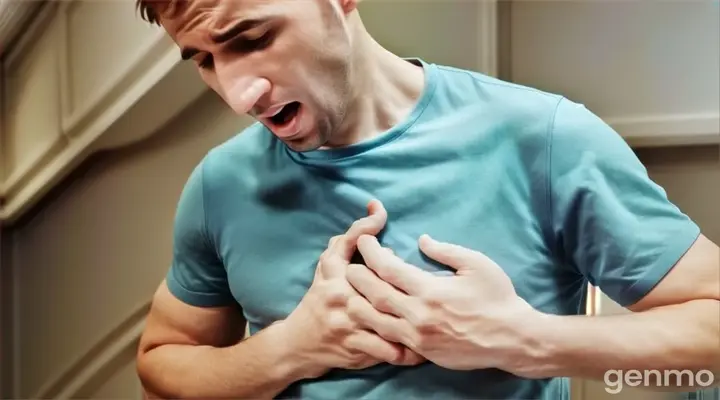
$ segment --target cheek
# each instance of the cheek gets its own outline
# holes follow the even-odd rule
[[[217,78],[215,74],[198,68],[199,74],[202,80],[208,87],[219,95],[224,98],[224,94],[221,89]]]
[[[220,97],[228,106],[233,107],[233,103],[232,93],[228,91],[227,84],[221,84],[216,74],[210,71],[200,70],[200,76],[204,83]]]

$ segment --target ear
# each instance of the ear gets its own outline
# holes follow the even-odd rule
[[[337,0],[339,4],[345,15],[349,14],[357,9],[358,3],[362,0]]]

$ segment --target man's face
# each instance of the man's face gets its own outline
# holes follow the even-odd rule
[[[183,56],[195,62],[202,78],[237,114],[250,113],[293,149],[299,151],[316,149],[327,142],[343,121],[351,94],[350,65],[353,54],[345,16],[356,5],[354,0],[190,0],[177,2],[175,10],[160,10],[160,22],[181,49]]]

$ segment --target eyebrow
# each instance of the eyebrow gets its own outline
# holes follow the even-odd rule
[[[239,21],[224,31],[217,33],[211,33],[210,37],[212,41],[218,44],[221,44],[230,40],[242,33],[246,31],[254,28],[267,22],[269,18],[262,18],[258,19],[247,19]],[[189,47],[181,49],[181,56],[183,60],[188,60],[200,52],[198,49]]]
[[[198,49],[192,48],[186,47],[188,48],[183,48],[181,51],[181,59],[185,61],[190,59],[200,52],[199,51]]]
[[[268,21],[265,17],[260,19],[248,19],[242,20],[237,23],[233,25],[228,29],[223,32],[217,33],[212,33],[211,38],[214,42],[220,44],[228,41],[232,39],[236,36],[246,31],[254,28]]]

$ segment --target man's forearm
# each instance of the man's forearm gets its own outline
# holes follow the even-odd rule
[[[663,307],[643,312],[623,315],[590,317],[578,316],[562,316],[542,315],[531,330],[536,338],[532,340],[539,348],[533,349],[530,358],[522,362],[529,375],[540,377],[564,376],[602,380],[607,372],[613,370],[659,371],[663,378],[666,371],[694,371],[709,370],[713,372],[716,380],[720,377],[720,302],[712,300],[699,300],[678,305]],[[676,375],[669,375],[673,378],[667,384],[676,385]],[[682,385],[687,385],[689,376],[683,376]]]
[[[281,324],[275,324],[233,346],[221,348],[206,346],[180,345],[163,345],[150,350],[138,358],[138,372],[146,390],[164,398],[273,398],[295,381],[305,378],[309,370],[305,362],[297,357],[288,345],[287,337]]]

